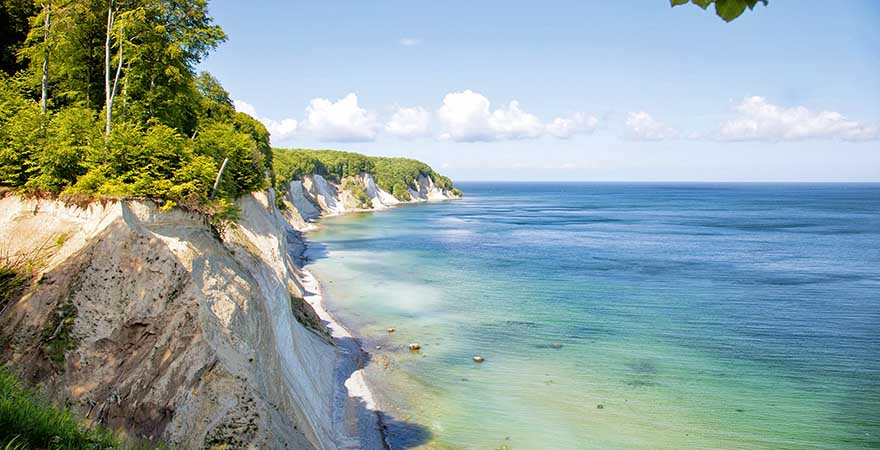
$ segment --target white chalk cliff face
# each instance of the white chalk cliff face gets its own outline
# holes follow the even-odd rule
[[[241,218],[217,236],[202,216],[177,209],[166,212],[147,201],[96,203],[82,208],[55,201],[25,200],[15,195],[0,199],[0,247],[11,254],[28,253],[44,261],[34,284],[0,314],[0,360],[33,384],[38,384],[55,403],[68,405],[88,420],[127,431],[130,437],[169,444],[173,448],[208,448],[219,444],[231,449],[383,449],[377,417],[361,398],[350,395],[343,384],[357,369],[356,345],[343,340],[332,341],[321,323],[301,319],[316,315],[300,298],[317,295],[304,289],[304,273],[293,263],[302,244],[295,229],[308,225],[303,217],[318,213],[302,201],[282,216],[271,192],[247,195],[238,200]],[[321,211],[338,211],[339,197],[327,182],[314,179],[304,186],[291,183],[291,197],[324,196]]]
[[[343,214],[347,212],[366,210],[359,205],[354,194],[342,187],[344,183],[338,183],[326,179],[320,175],[315,174],[290,182],[288,191],[284,193],[284,198],[292,205],[294,210],[292,214],[305,222],[300,228],[306,231],[310,227],[308,223],[322,216],[329,216]],[[354,182],[362,188],[368,197],[372,207],[367,209],[382,210],[403,203],[410,203],[447,200],[458,198],[450,191],[442,189],[436,186],[430,177],[422,175],[415,181],[417,189],[409,187],[410,199],[406,201],[401,201],[388,192],[380,188],[371,174],[365,173],[352,178]]]

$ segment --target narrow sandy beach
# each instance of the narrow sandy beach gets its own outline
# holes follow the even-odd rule
[[[367,383],[364,374],[364,365],[367,355],[353,336],[329,311],[324,304],[324,293],[320,282],[311,272],[304,268],[300,268],[303,287],[305,292],[304,299],[313,308],[320,319],[326,323],[334,342],[338,346],[341,353],[336,371],[335,384],[337,388],[334,403],[337,416],[334,421],[337,426],[343,427],[337,435],[360,436],[360,442],[339,443],[339,448],[354,448],[370,450],[389,449],[383,431],[381,412]]]

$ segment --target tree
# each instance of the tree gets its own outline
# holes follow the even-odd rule
[[[751,11],[759,1],[766,6],[769,0],[670,0],[672,7],[686,4],[690,2],[706,10],[711,4],[715,3],[715,10],[717,15],[727,22],[734,20],[742,14],[747,6]]]
[[[41,112],[44,116],[48,110],[50,74],[50,60],[53,56],[65,51],[67,42],[66,37],[70,22],[71,0],[43,0],[39,3],[39,12],[31,19],[32,25],[24,45],[19,52],[19,58],[28,61],[35,74],[39,73],[41,90],[40,103]]]
[[[30,28],[30,18],[34,15],[35,7],[33,0],[0,0],[0,37],[0,69],[10,76],[24,68],[22,62],[18,56],[18,52],[24,44]]]
[[[233,104],[228,92],[225,90],[217,79],[209,73],[201,72],[195,81],[197,90],[201,96],[199,116],[199,122],[217,121],[227,121],[231,119],[235,111]]]
[[[131,112],[135,119],[141,121],[153,118],[187,135],[192,135],[198,123],[200,96],[195,80],[195,67],[205,55],[226,39],[226,35],[219,26],[214,25],[208,13],[206,0],[143,0],[143,19],[126,26],[126,30],[138,26],[127,39],[131,44],[128,58],[131,66],[126,76],[130,92]]]

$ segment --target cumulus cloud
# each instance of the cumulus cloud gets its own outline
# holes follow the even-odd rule
[[[399,42],[401,45],[406,46],[415,46],[420,44],[422,40],[415,38],[402,38]]]
[[[771,104],[764,97],[755,96],[744,98],[735,108],[737,117],[722,124],[717,134],[719,140],[738,141],[754,140],[783,141],[813,139],[839,139],[851,141],[862,141],[880,138],[880,127],[867,125],[848,119],[840,113],[831,111],[814,112],[802,106],[786,108]]]
[[[630,139],[637,140],[657,140],[674,139],[679,137],[678,131],[656,120],[649,113],[642,111],[637,112],[630,112],[627,116],[625,123],[625,129],[624,136]]]
[[[390,119],[385,126],[385,131],[389,134],[400,137],[404,139],[413,139],[430,135],[430,125],[431,115],[428,111],[421,107],[414,107],[408,108],[402,107],[398,107],[395,111]]]
[[[490,102],[484,95],[468,90],[450,93],[444,97],[442,105],[437,112],[437,116],[445,131],[440,138],[463,142],[493,141],[504,139],[527,139],[536,138],[546,134],[566,138],[580,132],[588,132],[595,128],[597,121],[594,117],[577,114],[567,118],[558,118],[546,125],[535,115],[521,109],[518,101],[513,100],[504,107],[492,110]]]
[[[276,120],[260,116],[253,105],[240,100],[234,100],[235,108],[260,120],[268,128],[274,142],[282,142],[295,137],[309,137],[328,142],[361,142],[374,141],[381,133],[407,140],[425,137],[432,137],[459,142],[471,142],[525,139],[553,136],[562,139],[569,139],[575,135],[592,133],[597,128],[598,120],[595,116],[578,113],[556,118],[546,124],[537,116],[522,109],[518,101],[514,100],[499,108],[493,109],[488,98],[476,92],[467,90],[447,94],[443,99],[441,107],[434,113],[420,106],[394,108],[390,116],[381,117],[359,106],[357,94],[351,93],[335,101],[324,98],[313,98],[305,109],[305,116],[301,121],[291,118]],[[435,118],[439,125],[435,127],[433,123]],[[439,134],[434,133],[435,128],[439,130]]]
[[[546,129],[547,133],[556,137],[563,139],[568,139],[577,134],[588,134],[593,132],[598,124],[598,120],[595,116],[590,116],[580,113],[576,113],[566,118],[558,117],[546,125]]]
[[[251,116],[262,122],[269,132],[273,142],[279,142],[284,141],[292,137],[299,127],[299,122],[291,118],[287,118],[279,120],[275,120],[259,116],[254,106],[244,101],[234,99],[233,104],[236,111],[242,112]]]
[[[497,109],[493,111],[489,119],[489,126],[499,138],[518,139],[536,138],[542,134],[544,130],[544,126],[539,118],[534,115],[521,110],[518,101],[513,100],[504,108]]]
[[[374,114],[360,107],[356,94],[351,93],[335,102],[322,98],[312,99],[306,109],[306,117],[301,127],[323,141],[334,142],[360,142],[371,141],[375,139],[381,126]]]

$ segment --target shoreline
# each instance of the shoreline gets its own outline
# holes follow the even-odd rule
[[[339,417],[340,421],[348,426],[357,426],[360,430],[359,437],[368,441],[361,444],[363,449],[376,448],[374,440],[379,439],[383,450],[391,450],[383,418],[383,411],[379,406],[366,378],[364,360],[370,356],[359,341],[333,314],[324,302],[325,294],[323,286],[318,278],[302,264],[298,268],[301,274],[301,279],[305,293],[303,299],[310,305],[321,320],[325,322],[335,345],[341,349],[339,365],[334,382],[338,393],[346,393],[345,398],[333,400],[345,402],[337,409],[349,417]],[[350,417],[354,406],[359,406],[355,417]],[[308,243],[302,236],[304,251]],[[365,429],[364,425],[368,426],[373,425],[373,430]],[[365,412],[371,417],[363,417]]]
[[[389,210],[401,206],[452,200],[459,198],[448,198],[441,200],[434,200],[407,202],[381,209],[360,209],[341,212],[337,211],[321,216],[316,220],[306,222],[310,226],[304,230],[296,230],[299,246],[295,260],[304,292],[303,299],[312,307],[319,318],[325,323],[333,342],[340,350],[340,360],[337,366],[334,382],[338,396],[334,400],[337,413],[338,426],[359,428],[358,437],[363,441],[358,448],[364,450],[374,449],[392,450],[385,419],[387,412],[382,404],[381,396],[376,393],[366,372],[366,365],[371,355],[363,346],[359,337],[355,336],[333,313],[325,302],[326,294],[320,279],[306,267],[309,260],[307,253],[310,243],[306,236],[309,231],[317,230],[320,226],[320,220],[329,217],[339,217],[345,215]]]

